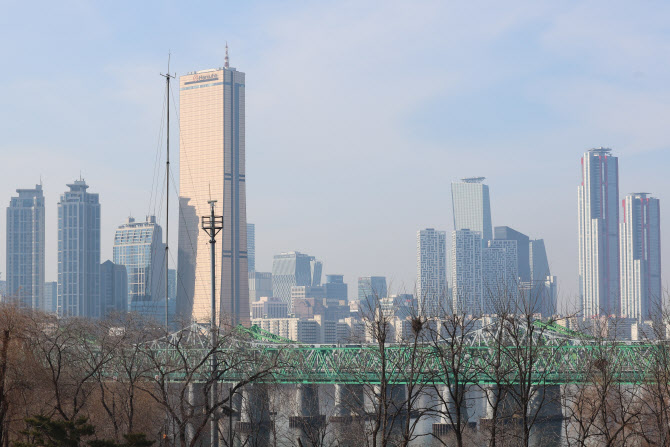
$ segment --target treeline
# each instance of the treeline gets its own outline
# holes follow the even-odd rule
[[[217,331],[215,338],[205,327],[194,325],[167,336],[165,330],[131,315],[109,320],[62,319],[6,305],[0,305],[0,446],[134,446],[163,445],[198,446],[211,438],[211,420],[217,420],[216,433],[221,445],[234,445],[401,446],[429,443],[453,446],[528,446],[538,438],[563,436],[564,445],[670,445],[670,353],[659,323],[657,341],[633,347],[594,327],[583,335],[557,336],[552,319],[542,321],[522,308],[499,308],[494,319],[443,311],[438,319],[409,314],[398,338],[395,316],[373,308],[362,321],[366,334],[351,344],[373,340],[349,365],[344,357],[332,357],[346,378],[339,386],[281,385],[292,372],[308,375],[317,351],[284,345],[268,348],[234,330]],[[484,407],[482,422],[475,428],[473,416],[477,407]],[[438,423],[433,433],[423,430],[426,420]],[[617,320],[595,320],[594,325],[616,326]],[[538,430],[550,421],[561,433]],[[580,350],[570,348],[579,336]],[[638,370],[630,371],[636,361]]]

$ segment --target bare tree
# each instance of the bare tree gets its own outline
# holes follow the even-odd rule
[[[435,354],[435,358],[441,372],[439,381],[432,385],[439,407],[433,409],[449,426],[455,445],[459,447],[464,447],[466,440],[466,433],[468,429],[467,392],[470,385],[477,382],[480,372],[476,365],[478,348],[474,347],[474,332],[480,328],[481,320],[479,316],[473,315],[468,315],[464,312],[455,312],[452,307],[443,304],[438,325],[430,327],[430,343]],[[436,436],[442,444],[447,445],[446,441]]]
[[[169,418],[175,436],[183,446],[194,446],[199,443],[209,423],[214,417],[218,418],[222,413],[223,406],[231,407],[230,394],[223,392],[218,393],[215,399],[211,399],[213,385],[227,380],[232,376],[238,378],[232,387],[232,394],[240,392],[246,385],[261,381],[271,381],[274,373],[281,363],[281,349],[264,351],[262,355],[258,355],[258,351],[248,348],[235,330],[221,331],[214,346],[209,343],[208,331],[197,325],[194,325],[162,339],[159,343],[147,344],[144,350],[152,376],[142,385],[147,393],[164,408]],[[211,362],[216,362],[216,373],[212,376],[210,368]]]

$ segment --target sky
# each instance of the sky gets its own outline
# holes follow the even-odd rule
[[[57,277],[57,203],[67,184],[82,176],[100,197],[102,216],[102,261],[111,258],[114,231],[130,214],[140,219],[152,212],[165,222],[162,190],[165,141],[161,138],[165,85],[163,77],[170,56],[170,72],[178,74],[222,66],[226,41],[230,47],[230,65],[246,73],[247,213],[256,228],[256,270],[270,271],[274,253],[296,250],[312,254],[324,262],[324,273],[344,274],[351,297],[355,296],[357,276],[386,275],[392,292],[413,291],[416,281],[416,232],[425,228],[453,231],[450,183],[463,177],[484,176],[490,188],[493,224],[509,226],[546,242],[552,274],[559,276],[559,306],[572,304],[578,289],[577,202],[581,155],[591,147],[610,147],[619,159],[620,195],[644,190],[661,199],[662,256],[670,262],[668,206],[670,155],[670,58],[670,3],[658,1],[522,2],[391,1],[97,2],[20,2],[0,0],[0,86],[3,101],[0,110],[0,201],[7,205],[17,189],[43,182],[46,197],[47,281]],[[171,161],[178,185],[178,125],[173,117]],[[171,246],[176,248],[176,189],[170,212]],[[664,267],[663,285],[667,287],[669,270]],[[5,234],[5,218],[0,219],[0,234]],[[0,273],[5,269],[5,255],[0,256]],[[5,252],[5,237],[1,237],[0,254]],[[179,104],[171,104],[174,118]]]

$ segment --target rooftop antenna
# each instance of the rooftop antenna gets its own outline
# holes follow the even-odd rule
[[[166,74],[161,73],[160,75],[166,79],[167,123],[166,131],[167,135],[166,140],[167,144],[166,149],[167,154],[166,159],[166,229],[165,248],[165,325],[166,335],[169,331],[169,318],[168,314],[169,292],[169,282],[168,278],[169,270],[169,266],[168,262],[169,258],[169,183],[170,167],[169,150],[170,112],[170,80],[176,77],[176,75],[170,75],[170,62],[171,54],[169,50],[168,57],[168,68]]]
[[[227,42],[226,40],[225,53],[225,57],[224,68],[228,69],[229,67],[229,63],[228,46]]]

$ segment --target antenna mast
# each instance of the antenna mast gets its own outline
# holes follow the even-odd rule
[[[167,134],[166,141],[167,142],[166,149],[166,220],[165,225],[166,229],[165,244],[165,328],[167,334],[169,331],[169,318],[168,314],[169,292],[169,217],[169,196],[170,154],[170,141],[169,137],[170,133],[170,80],[174,78],[177,75],[170,75],[170,52],[168,58],[168,68],[166,74],[159,74],[166,78],[167,114],[167,125],[166,130]]]

